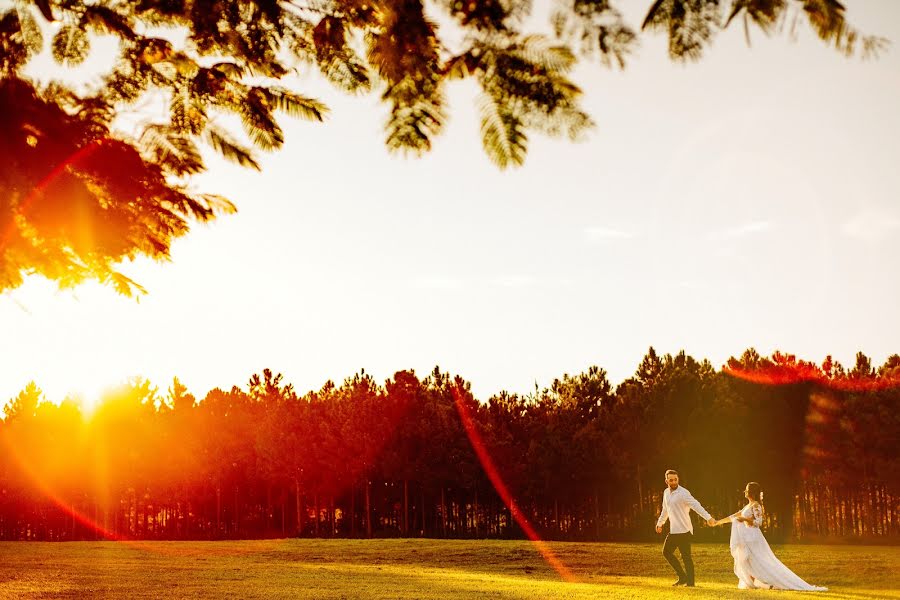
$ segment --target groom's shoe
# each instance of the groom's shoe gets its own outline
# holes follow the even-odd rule
[[[688,585],[687,581],[682,579],[679,579],[671,585],[674,587],[680,586],[684,586]]]
[[[687,587],[695,587],[695,583],[693,582],[687,582],[683,584]]]

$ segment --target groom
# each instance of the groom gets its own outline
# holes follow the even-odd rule
[[[692,509],[703,517],[709,526],[715,524],[715,520],[685,488],[679,486],[679,477],[677,472],[670,469],[665,472],[665,477],[667,488],[664,492],[663,496],[661,513],[657,522],[656,533],[662,533],[662,527],[666,520],[670,520],[670,531],[665,540],[663,554],[678,576],[678,580],[672,585],[693,587],[695,583],[694,565],[691,556],[691,543],[693,528],[689,513]],[[674,553],[675,549],[679,549],[684,565],[683,569]]]

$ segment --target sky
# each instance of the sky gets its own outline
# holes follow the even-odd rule
[[[847,366],[861,350],[879,364],[900,349],[900,234],[900,4],[891,0],[846,1],[852,25],[894,41],[877,62],[843,57],[801,27],[798,39],[752,31],[750,48],[739,26],[720,35],[701,63],[670,63],[663,35],[641,35],[641,45],[623,72],[584,60],[573,75],[596,126],[581,143],[532,135],[524,167],[500,172],[481,150],[474,86],[464,82],[450,86],[450,121],[430,154],[418,159],[389,155],[383,144],[384,107],[371,97],[343,97],[312,74],[302,77],[301,90],[326,102],[332,111],[325,125],[283,118],[287,143],[280,152],[264,156],[259,174],[209,156],[209,171],[195,179],[195,188],[227,195],[239,209],[175,242],[169,264],[138,260],[121,268],[150,292],[135,302],[95,283],[64,291],[39,276],[0,296],[0,404],[34,380],[54,402],[71,393],[94,396],[104,387],[136,375],[148,378],[165,394],[175,375],[200,399],[212,388],[245,387],[250,375],[269,367],[302,393],[364,370],[382,382],[404,368],[425,376],[435,367],[467,378],[480,400],[502,390],[524,394],[597,364],[615,385],[631,375],[651,345],[660,353],[686,352],[717,367],[752,346],[765,356],[779,349],[819,363],[829,353]],[[621,3],[630,24],[637,29],[649,2]],[[546,14],[547,3],[538,1],[534,14]]]

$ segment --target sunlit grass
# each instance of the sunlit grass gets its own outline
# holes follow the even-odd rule
[[[84,598],[88,597],[143,598],[206,598],[413,599],[417,598],[570,599],[767,598],[809,598],[809,593],[737,590],[727,545],[694,545],[699,587],[691,590],[670,587],[673,578],[661,555],[661,545],[553,543],[553,550],[578,578],[578,583],[564,583],[527,541],[354,540],[269,540],[229,542],[44,543],[0,542],[0,598]],[[829,586],[830,592],[814,594],[814,598],[900,598],[897,575],[900,570],[900,547],[787,546],[774,548],[780,558],[809,582]]]

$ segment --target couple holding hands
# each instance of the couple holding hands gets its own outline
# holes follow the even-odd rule
[[[694,565],[691,556],[691,545],[693,526],[690,516],[690,510],[695,510],[710,527],[732,522],[730,543],[731,553],[734,559],[734,573],[739,578],[739,589],[759,588],[810,591],[826,591],[827,588],[809,585],[777,559],[761,531],[764,513],[762,502],[763,495],[759,483],[749,482],[743,492],[748,502],[739,512],[719,520],[714,519],[691,494],[688,490],[680,486],[678,472],[669,469],[665,474],[667,488],[663,493],[662,508],[656,527],[657,533],[662,533],[662,528],[666,521],[670,521],[670,530],[664,543],[663,554],[678,576],[678,580],[672,585],[691,587],[695,585]],[[683,567],[675,555],[675,549],[680,551]]]

